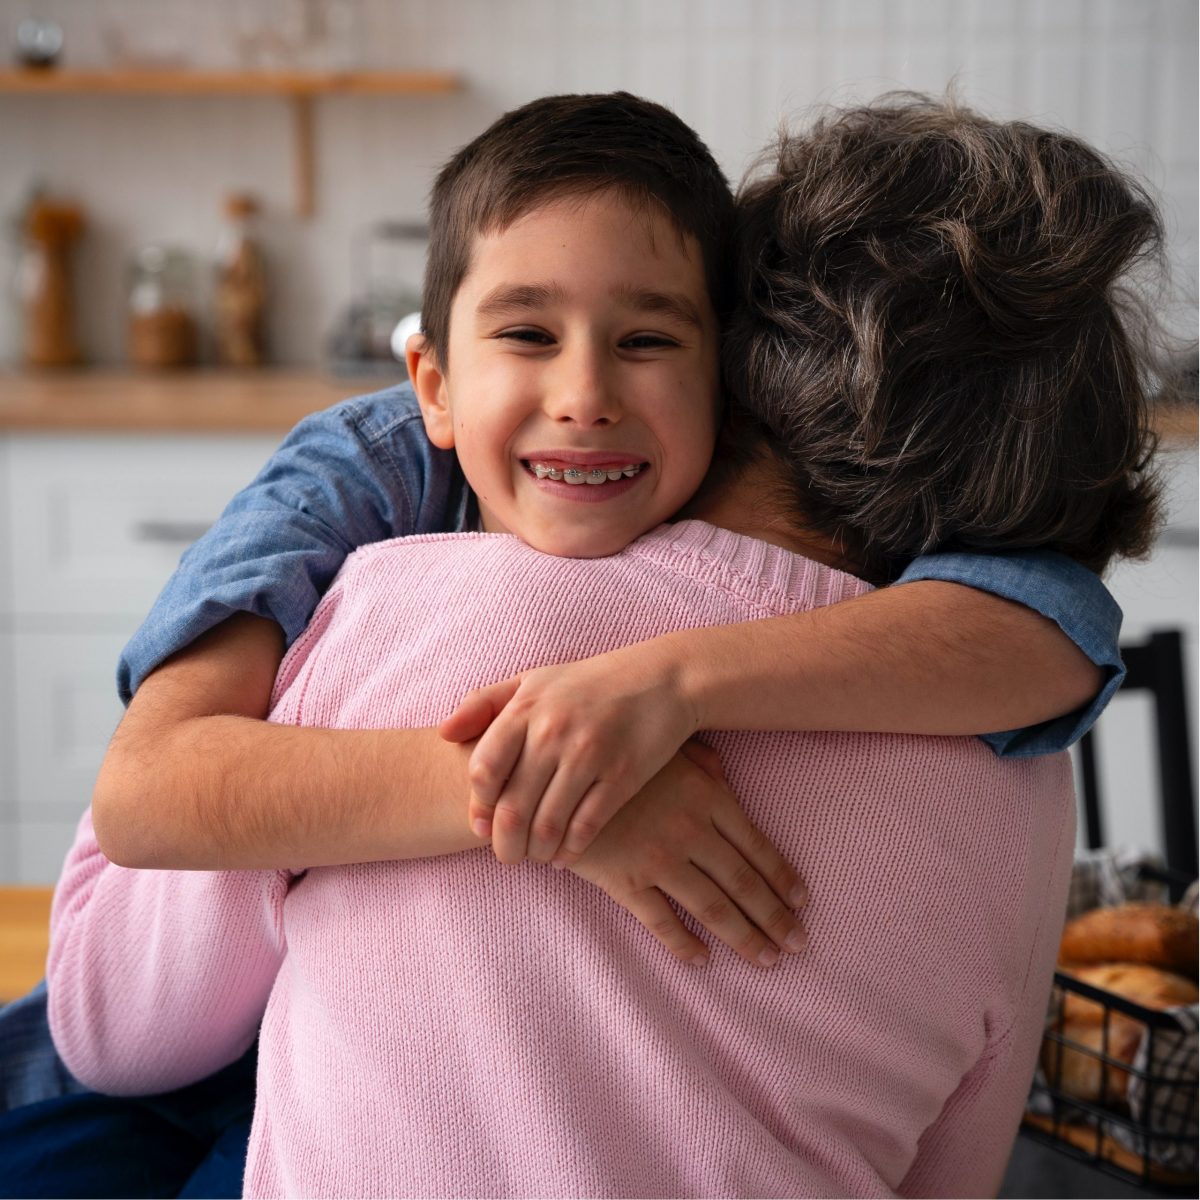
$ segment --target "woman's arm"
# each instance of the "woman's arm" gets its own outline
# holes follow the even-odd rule
[[[737,625],[680,631],[584,661],[534,671],[474,693],[441,728],[446,738],[480,739],[471,760],[472,827],[482,836],[490,835],[501,860],[576,858],[599,829],[683,741],[703,728],[821,730],[957,735],[1033,725],[1077,708],[1091,699],[1101,686],[1102,672],[1054,622],[1022,604],[954,583],[929,581],[888,588],[821,609]]]
[[[283,872],[179,872],[126,870],[107,861],[96,843],[89,814],[84,814],[58,884],[52,908],[48,965],[48,1016],[55,1045],[72,1074],[93,1089],[111,1094],[144,1095],[173,1089],[206,1077],[241,1056],[255,1037],[284,953],[279,913],[289,880]]]

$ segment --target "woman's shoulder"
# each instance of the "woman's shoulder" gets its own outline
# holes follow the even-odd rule
[[[738,594],[748,603],[781,614],[833,604],[873,590],[869,582],[786,547],[699,520],[689,519],[659,526],[636,541],[625,553],[657,561],[661,566]]]

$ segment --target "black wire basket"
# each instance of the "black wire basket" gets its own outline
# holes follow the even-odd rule
[[[1197,1124],[1196,1007],[1175,1012],[1152,1009],[1059,970],[1055,973],[1046,1032],[1023,1126],[1027,1135],[1127,1183],[1161,1195],[1197,1196]],[[1165,881],[1166,871],[1149,869],[1144,876]]]

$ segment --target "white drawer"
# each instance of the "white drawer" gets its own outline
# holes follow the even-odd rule
[[[0,628],[4,627],[6,615],[12,612],[12,574],[10,534],[14,519],[11,509],[10,489],[8,483],[10,448],[8,439],[0,435]]]
[[[75,437],[20,435],[8,439],[9,543],[12,563],[11,610],[19,616],[144,616],[185,548],[213,523],[235,492],[250,481],[278,444],[275,437],[209,437],[97,435]]]
[[[12,865],[5,868],[6,874],[5,882],[12,885],[25,886],[29,885],[48,886],[57,883],[67,853],[73,843],[77,820],[22,822],[14,831],[12,845]]]
[[[10,640],[17,692],[12,729],[17,754],[13,779],[15,793],[11,807],[21,821],[75,821],[90,801],[96,775],[109,741],[124,711],[116,692],[114,667],[131,630],[109,633],[22,633]]]
[[[16,808],[16,742],[13,724],[15,719],[17,686],[13,659],[14,651],[14,638],[5,629],[0,616],[0,881],[10,880],[15,863],[11,828]]]

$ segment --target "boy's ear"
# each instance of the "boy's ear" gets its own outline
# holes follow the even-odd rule
[[[427,436],[432,443],[440,449],[449,450],[454,448],[453,424],[445,375],[426,337],[419,333],[411,336],[406,345],[406,359],[409,375],[418,399]]]

